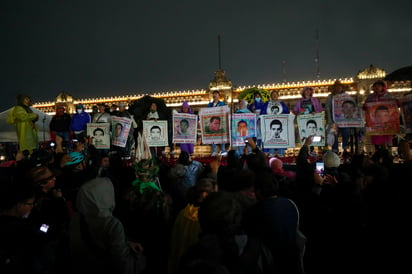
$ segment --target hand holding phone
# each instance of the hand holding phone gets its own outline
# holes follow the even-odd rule
[[[316,162],[316,171],[319,175],[323,176],[324,170],[324,162]]]
[[[321,136],[313,136],[313,137],[312,141],[315,142],[320,142],[321,140]]]

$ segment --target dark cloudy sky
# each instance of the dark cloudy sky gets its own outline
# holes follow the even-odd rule
[[[317,47],[316,30],[319,30],[320,79],[351,77],[371,64],[384,69],[389,73],[399,68],[412,65],[412,0],[347,0],[343,1],[331,0],[264,0],[247,1],[243,0],[128,0],[31,0],[27,1],[9,0],[1,1],[0,28],[1,69],[0,73],[1,111],[14,104],[17,93],[21,90],[32,96],[34,101],[51,101],[60,92],[64,90],[78,98],[206,88],[219,67],[218,56],[218,35],[221,36],[221,65],[235,86],[252,85],[297,80],[316,80],[316,66],[314,62]],[[282,72],[282,60],[286,61],[284,68],[286,73]]]

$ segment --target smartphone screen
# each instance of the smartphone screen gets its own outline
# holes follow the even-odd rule
[[[47,233],[49,228],[49,225],[45,224],[42,224],[40,227],[40,231],[44,233]]]
[[[316,172],[319,174],[323,174],[324,170],[324,163],[322,162],[316,162]]]
[[[321,136],[314,136],[312,140],[314,142],[320,142],[321,140]]]

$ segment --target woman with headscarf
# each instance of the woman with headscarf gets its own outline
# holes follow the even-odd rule
[[[17,138],[18,138],[19,150],[22,151],[28,150],[31,153],[38,148],[38,129],[35,123],[39,120],[39,115],[33,111],[30,107],[32,104],[30,97],[26,95],[20,94],[17,97],[17,105],[13,108],[12,108],[8,114],[7,122],[10,124],[14,124],[16,128]]]

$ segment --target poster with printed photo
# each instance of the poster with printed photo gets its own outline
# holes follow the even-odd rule
[[[251,137],[256,137],[256,118],[257,120],[256,114],[252,113],[236,113],[232,114],[231,125],[232,123],[231,134],[231,145],[236,146],[245,146],[244,139]]]
[[[260,115],[262,137],[262,141],[264,148],[286,148],[295,147],[295,143],[294,122],[295,114],[279,114],[277,115]]]
[[[226,105],[219,107],[201,108],[199,112],[199,117],[201,126],[202,142],[204,144],[218,144],[229,143],[230,125],[229,111],[230,111],[229,107]]]
[[[312,144],[314,146],[325,146],[325,118],[324,112],[313,114],[297,115],[297,121],[299,136],[299,140],[302,145],[308,136],[319,136],[320,141],[313,141]]]
[[[358,105],[353,97],[348,94],[344,93],[345,94],[341,94],[333,96],[332,112],[334,116],[333,119],[336,124],[341,128],[348,127],[364,127],[364,120],[362,116],[362,109]]]
[[[412,133],[412,94],[405,96],[401,101],[401,110],[403,122],[405,129],[405,133],[410,134],[408,133]]]
[[[181,113],[173,113],[173,143],[182,143],[180,144],[188,143],[195,144],[197,137],[197,115],[193,114]]]
[[[91,137],[92,143],[95,147],[97,149],[110,149],[110,123],[87,123],[87,135]]]
[[[149,147],[168,146],[168,134],[167,121],[165,120],[144,120],[143,123],[143,136],[144,134],[146,140]]]
[[[367,135],[391,135],[400,133],[400,115],[399,111],[398,106],[395,100],[385,101],[373,102],[365,103],[366,110],[365,111],[366,121],[366,125],[365,129]]]
[[[130,118],[124,117],[113,116],[111,117],[111,121],[113,132],[111,142],[111,144],[120,147],[126,147],[126,145],[129,133],[131,127],[132,121]]]

